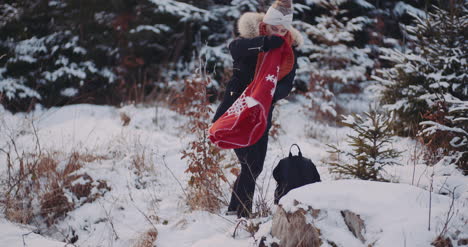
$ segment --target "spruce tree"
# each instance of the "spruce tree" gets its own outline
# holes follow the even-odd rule
[[[39,103],[47,107],[75,103],[117,104],[137,101],[142,102],[154,97],[161,87],[166,89],[171,73],[166,73],[166,68],[173,68],[182,61],[188,61],[192,58],[195,36],[201,33],[202,25],[213,21],[216,17],[207,10],[188,4],[173,0],[159,1],[155,0],[135,1],[112,0],[107,4],[97,4],[92,0],[78,1],[36,1],[26,0],[21,2],[10,1],[0,4],[0,34],[0,56],[4,55],[0,61],[0,103],[13,111],[25,111]],[[208,1],[196,1],[198,5],[209,6]]]
[[[399,134],[408,135],[415,135],[425,114],[436,113],[438,104],[442,102],[457,101],[466,101],[468,97],[468,68],[466,58],[468,51],[468,44],[465,39],[468,32],[468,14],[466,1],[452,1],[443,9],[433,6],[434,11],[428,14],[426,20],[415,16],[416,21],[413,25],[404,27],[410,44],[404,52],[394,49],[381,49],[384,53],[383,58],[393,63],[393,67],[379,71],[380,75],[373,77],[381,83],[381,102],[388,110],[396,110],[397,122],[396,129]]]
[[[444,102],[438,102],[437,111],[426,114],[423,117],[427,120],[421,122],[422,129],[419,131],[418,135],[422,136],[426,142],[426,146],[431,150],[432,157],[431,158],[442,165],[447,165],[454,164],[466,175],[468,175],[468,100],[458,101],[451,100]]]
[[[0,28],[0,51],[6,55],[0,62],[0,94],[3,98],[1,103],[11,110],[29,110],[37,101],[47,107],[86,101],[90,98],[101,98],[96,96],[96,91],[116,82],[117,77],[112,67],[115,63],[116,57],[108,53],[111,49],[112,37],[112,14],[105,10],[106,6],[100,5],[90,1],[34,1],[26,0],[2,5],[14,9],[15,17],[7,19]]]
[[[365,36],[366,28],[372,25],[374,21],[370,18],[351,11],[349,9],[356,8],[366,9],[374,7],[365,1],[358,3],[348,0],[335,0],[331,1],[313,0],[315,7],[319,7],[320,15],[311,20],[300,21],[298,27],[306,36],[305,46],[300,50],[308,55],[307,59],[302,57],[299,61],[301,68],[298,72],[298,79],[308,81],[311,92],[309,93],[312,103],[312,109],[320,116],[333,119],[337,118],[345,104],[341,104],[337,98],[339,94],[350,92],[359,92],[359,84],[369,78],[369,71],[374,65],[374,61],[368,56],[370,49],[357,40],[357,34],[361,40]]]
[[[382,174],[384,166],[393,165],[399,165],[396,159],[400,153],[391,147],[393,133],[391,126],[393,118],[393,114],[380,113],[373,109],[360,115],[356,114],[349,115],[343,118],[342,124],[347,127],[351,128],[353,132],[348,137],[347,141],[352,150],[341,149],[333,145],[327,145],[333,149],[328,152],[338,155],[338,160],[335,162],[329,162],[331,172],[349,177],[353,177],[365,180],[386,181]]]
[[[385,58],[395,63],[392,68],[380,71],[382,76],[376,78],[382,85],[382,101],[387,109],[394,109],[397,113],[397,122],[396,129],[401,134],[422,136],[432,154],[429,161],[433,163],[440,162],[444,164],[456,164],[466,175],[468,171],[468,107],[468,67],[466,54],[468,54],[468,45],[466,41],[468,32],[468,2],[459,0],[455,0],[440,8],[433,6],[433,11],[429,13],[425,19],[417,18],[415,24],[405,27],[407,36],[414,46],[404,52],[393,50],[385,50]]]

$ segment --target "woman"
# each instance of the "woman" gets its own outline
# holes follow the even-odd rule
[[[242,93],[246,88],[249,83],[253,80],[257,63],[257,59],[260,52],[265,52],[280,47],[284,42],[283,38],[276,36],[278,35],[282,36],[291,44],[296,47],[302,44],[302,38],[297,30],[293,29],[291,25],[292,19],[292,4],[290,0],[283,1],[277,0],[269,9],[266,14],[260,13],[246,13],[242,15],[238,22],[238,30],[241,36],[229,44],[230,53],[233,58],[233,76],[227,85],[223,100],[216,112],[213,121],[214,122],[226,112],[227,110]],[[262,170],[267,150],[268,140],[268,133],[271,126],[271,120],[274,104],[279,100],[286,97],[291,92],[297,66],[296,61],[296,56],[294,56],[292,70],[288,71],[282,79],[278,81],[269,114],[267,127],[263,135],[258,142],[250,146],[234,150],[241,164],[241,172],[234,184],[230,203],[228,209],[228,214],[237,214],[238,217],[250,217],[252,210],[252,203],[254,195],[255,186],[255,182]]]

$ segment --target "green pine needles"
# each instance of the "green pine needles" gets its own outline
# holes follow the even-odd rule
[[[415,16],[415,21],[412,25],[403,27],[410,44],[405,52],[394,49],[382,49],[384,54],[383,58],[394,63],[393,67],[377,71],[382,75],[373,77],[381,84],[381,102],[385,109],[396,111],[396,118],[395,129],[398,134],[423,137],[424,143],[431,154],[428,159],[428,163],[433,164],[441,162],[446,165],[454,164],[460,168],[464,174],[468,174],[468,64],[467,60],[468,46],[466,39],[468,31],[468,1],[454,0],[439,8],[434,5],[424,19]]]
[[[411,25],[402,27],[409,42],[406,51],[382,48],[384,55],[380,57],[394,64],[392,68],[377,70],[381,75],[372,77],[381,83],[382,88],[381,95],[381,102],[386,110],[396,110],[396,130],[399,134],[415,136],[419,128],[419,123],[424,121],[424,114],[431,114],[437,112],[437,105],[442,102],[463,101],[468,100],[468,86],[467,81],[468,69],[466,55],[468,51],[468,44],[466,40],[468,29],[468,2],[461,0],[451,1],[441,8],[433,6],[432,11],[427,13],[427,18],[423,19],[415,16],[415,22]]]
[[[330,172],[339,174],[345,177],[356,178],[366,180],[387,181],[382,175],[384,167],[390,165],[399,165],[397,159],[401,153],[393,149],[391,145],[393,133],[392,129],[393,117],[393,112],[389,114],[381,113],[372,109],[362,115],[354,114],[345,116],[341,123],[346,126],[352,129],[352,133],[347,135],[348,137],[347,141],[353,150],[345,150],[333,145],[327,145],[332,148],[329,152],[337,155],[338,159],[334,162],[329,162],[330,168]]]

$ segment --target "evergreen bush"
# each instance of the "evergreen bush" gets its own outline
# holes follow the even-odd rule
[[[382,84],[381,101],[385,107],[396,111],[397,120],[396,129],[399,134],[408,135],[418,135],[423,137],[432,154],[429,161],[433,163],[441,161],[445,164],[455,163],[466,175],[468,171],[468,107],[468,66],[466,54],[468,54],[468,44],[465,39],[468,32],[468,2],[459,0],[455,0],[440,8],[433,6],[433,11],[429,13],[425,19],[417,17],[414,24],[403,28],[414,46],[404,52],[388,49],[384,49],[386,59],[395,63],[392,68],[380,71],[381,75],[375,78]]]
[[[349,177],[353,177],[365,180],[384,181],[386,180],[382,174],[384,166],[400,164],[395,159],[399,157],[400,153],[391,147],[393,134],[392,128],[393,114],[380,113],[373,109],[361,115],[354,114],[344,117],[342,123],[343,125],[352,129],[352,134],[347,135],[348,137],[347,141],[353,150],[345,150],[333,145],[327,145],[333,149],[328,152],[337,155],[338,160],[333,162],[329,162],[330,168],[330,172],[335,173]]]
[[[398,134],[407,135],[416,135],[419,125],[425,114],[436,113],[438,103],[453,101],[468,101],[468,70],[466,54],[468,53],[468,44],[465,37],[468,32],[468,13],[466,1],[452,1],[443,9],[433,6],[434,11],[428,14],[424,20],[414,15],[416,20],[413,25],[403,27],[412,45],[403,52],[395,49],[382,49],[384,54],[383,58],[394,63],[392,68],[379,70],[380,75],[374,77],[381,84],[381,102],[387,110],[396,110],[396,129]]]

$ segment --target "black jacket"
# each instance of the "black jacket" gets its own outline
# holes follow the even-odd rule
[[[264,50],[264,40],[266,36],[260,36],[253,38],[240,38],[236,39],[229,44],[230,53],[233,58],[233,75],[227,84],[225,93],[222,101],[217,109],[212,122],[214,122],[225,113],[228,109],[243,92],[253,79],[255,72],[256,64],[259,52]],[[288,96],[292,89],[294,77],[295,77],[297,66],[297,55],[295,50],[295,63],[291,72],[278,82],[273,99],[272,107],[270,108],[267,131],[271,125],[271,117],[275,102]]]

